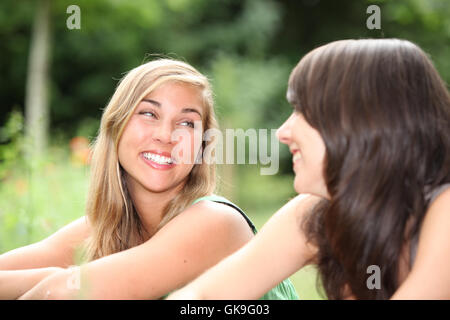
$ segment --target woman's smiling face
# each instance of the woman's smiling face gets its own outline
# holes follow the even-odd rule
[[[280,141],[288,146],[292,154],[293,168],[295,174],[294,187],[297,193],[310,193],[325,198],[329,198],[329,196],[323,176],[323,166],[326,150],[323,140],[320,134],[317,130],[310,126],[301,113],[294,111],[292,114],[277,131],[277,136]]]
[[[149,94],[139,103],[124,130],[119,142],[118,149],[119,162],[127,174],[127,183],[134,191],[138,186],[152,192],[162,192],[183,186],[194,165],[194,159],[200,150],[202,135],[194,132],[194,122],[201,122],[203,115],[203,102],[201,89],[192,85],[179,82],[169,82],[161,85]],[[178,161],[172,153],[176,145],[176,150],[183,150],[184,154],[191,154],[192,161]],[[172,140],[174,130],[183,132],[182,139]]]

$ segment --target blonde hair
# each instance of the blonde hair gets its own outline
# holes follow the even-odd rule
[[[120,138],[125,127],[139,102],[146,96],[162,84],[171,81],[182,82],[199,88],[203,94],[203,107],[204,111],[203,130],[218,128],[214,113],[212,93],[208,79],[194,68],[186,63],[170,59],[159,59],[144,64],[130,71],[120,82],[115,92],[103,113],[100,126],[99,133],[93,145],[93,150],[89,191],[87,197],[86,212],[91,228],[91,234],[86,243],[86,261],[94,260],[138,245],[144,242],[142,235],[143,226],[131,200],[125,181],[124,171],[119,164],[117,151]],[[157,229],[161,228],[181,212],[197,198],[212,193],[215,188],[215,166],[202,161],[194,166],[189,174],[185,187],[164,208],[163,217]],[[205,141],[203,145],[203,149],[211,142]]]

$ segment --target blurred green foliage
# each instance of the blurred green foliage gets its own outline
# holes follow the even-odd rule
[[[23,136],[23,128],[24,122],[22,113],[17,110],[13,110],[9,115],[6,124],[0,128],[0,181],[6,178],[11,170],[23,160],[22,154]]]
[[[0,252],[40,240],[83,213],[88,173],[88,166],[74,164],[68,140],[78,135],[92,140],[96,135],[101,115],[119,80],[127,71],[159,54],[185,60],[210,77],[214,89],[217,112],[222,128],[277,128],[289,115],[291,110],[284,98],[289,73],[304,53],[324,43],[343,38],[390,37],[405,38],[417,43],[429,54],[444,79],[450,81],[450,0],[351,0],[345,1],[323,0],[136,0],[132,1],[120,0],[61,0],[52,2],[52,54],[50,80],[51,148],[45,159],[26,159],[26,145],[23,139],[23,109],[28,54],[33,16],[37,2],[32,0],[3,0],[0,4],[0,140]],[[293,195],[291,160],[286,146],[280,146],[280,173],[275,176],[261,176],[257,165],[235,166],[232,181],[226,175],[221,180],[224,189],[233,189],[233,199],[254,219],[258,228]],[[307,270],[294,277],[301,297],[317,298],[314,288],[314,270]],[[366,25],[366,7],[375,3],[381,7],[381,30],[367,30]],[[81,7],[81,30],[69,30],[66,26],[66,8],[73,3]]]
[[[39,241],[53,233],[62,226],[83,215],[85,203],[84,203],[87,186],[87,168],[72,166],[68,154],[61,151],[61,147],[54,147],[50,149],[52,155],[37,163],[30,163],[25,166],[15,168],[9,172],[9,177],[3,180],[0,186],[0,253],[11,249]]]
[[[39,241],[51,234],[64,225],[83,215],[85,195],[87,188],[88,167],[82,166],[71,160],[68,150],[61,145],[60,139],[54,139],[55,144],[51,146],[47,155],[43,158],[39,159],[27,157],[26,152],[27,145],[23,137],[23,118],[20,112],[12,111],[6,125],[0,129],[0,139],[3,143],[0,148],[0,253],[11,249]]]

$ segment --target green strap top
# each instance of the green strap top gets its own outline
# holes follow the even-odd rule
[[[294,287],[289,278],[281,282],[276,286],[259,299],[262,300],[298,300],[299,298],[297,293]],[[230,201],[223,197],[215,195],[210,195],[212,196],[207,196],[196,199],[191,205],[203,200],[207,200],[216,202],[224,204],[232,207],[238,211],[245,219],[249,225],[255,235],[257,232],[257,230],[253,223],[239,207]]]

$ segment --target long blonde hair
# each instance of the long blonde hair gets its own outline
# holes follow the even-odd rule
[[[186,63],[170,59],[158,59],[139,66],[129,72],[120,82],[115,92],[103,113],[100,126],[99,133],[93,145],[89,191],[87,197],[86,212],[91,228],[91,233],[86,244],[86,260],[91,261],[135,246],[143,243],[142,231],[143,226],[130,198],[124,177],[125,172],[119,164],[117,151],[120,138],[125,127],[139,102],[151,92],[164,83],[175,81],[193,85],[203,92],[204,112],[203,129],[217,128],[217,122],[215,118],[212,93],[208,79],[194,68]],[[167,223],[191,204],[194,199],[212,193],[215,188],[215,165],[203,162],[194,165],[189,175],[185,187],[164,208],[163,217],[157,229],[161,229]],[[203,149],[211,142],[205,141],[203,145]]]

